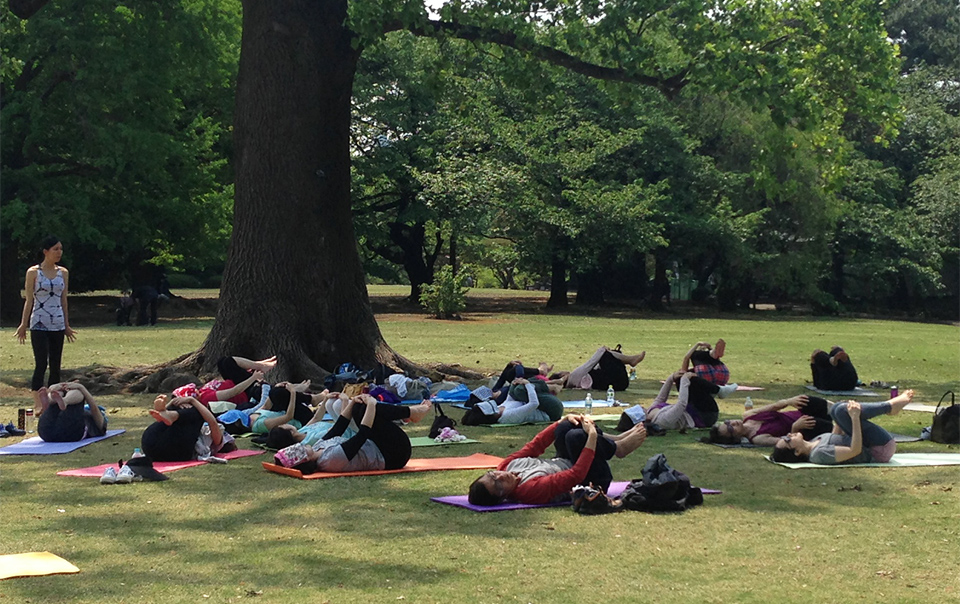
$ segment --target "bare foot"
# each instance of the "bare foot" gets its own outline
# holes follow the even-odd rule
[[[715,359],[720,359],[723,355],[725,351],[725,341],[722,339],[718,339],[717,343],[713,349],[710,353],[711,357]]]
[[[179,414],[173,411],[158,411],[152,408],[149,413],[156,421],[161,422],[169,426],[175,421]]]
[[[835,366],[840,362],[849,362],[849,356],[846,352],[841,350],[831,357],[831,363]]]
[[[644,360],[646,352],[643,351],[637,355],[631,356],[626,357],[625,359],[628,364],[634,367]]]
[[[37,410],[35,404],[35,414],[42,414],[48,407],[50,403],[50,398],[46,387],[41,387],[36,393],[35,397],[40,406]]]
[[[815,360],[815,357],[819,354],[823,352],[821,349],[815,349],[811,355],[810,361],[812,364]]]
[[[549,365],[545,362],[542,361],[538,363],[538,370],[539,374],[543,376],[547,376],[551,373],[553,369],[553,365]]]
[[[62,394],[58,391],[50,391],[49,395],[62,411],[66,409],[66,403],[63,398]]]
[[[910,389],[889,401],[892,408],[889,415],[897,415],[905,406],[911,402],[914,396],[914,390]]]
[[[307,379],[296,385],[293,389],[299,392],[306,392],[309,388],[311,384],[311,381]]]
[[[616,441],[616,450],[615,455],[619,458],[625,457],[641,446],[647,436],[645,427],[643,423],[639,423],[623,434],[621,438]]]
[[[430,411],[432,408],[432,402],[428,400],[424,400],[422,403],[410,406],[410,421],[414,423],[421,421]]]
[[[277,363],[277,358],[275,355],[273,356],[256,362],[259,369],[265,372],[275,367]]]

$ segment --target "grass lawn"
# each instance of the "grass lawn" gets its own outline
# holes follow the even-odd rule
[[[638,478],[646,458],[660,452],[698,485],[724,491],[684,515],[619,514],[588,518],[561,508],[478,514],[429,502],[429,496],[463,493],[478,471],[441,472],[300,482],[263,471],[261,456],[178,471],[167,482],[102,486],[94,479],[55,477],[57,470],[95,465],[129,457],[149,419],[145,412],[152,395],[113,395],[99,398],[111,413],[111,424],[128,432],[63,456],[0,456],[0,493],[3,523],[0,554],[50,550],[80,567],[80,574],[0,581],[0,602],[565,602],[947,602],[960,597],[960,467],[788,470],[766,462],[758,449],[726,450],[696,442],[699,432],[652,437],[633,456],[612,462],[615,480]],[[421,362],[440,361],[493,372],[515,357],[573,368],[602,343],[648,353],[623,400],[648,403],[692,342],[724,336],[734,381],[766,389],[752,394],[757,405],[805,392],[810,350],[839,343],[849,351],[864,381],[881,380],[917,390],[917,402],[935,404],[945,389],[960,390],[960,355],[956,326],[872,320],[809,319],[761,312],[718,319],[680,319],[666,315],[635,319],[561,315],[483,313],[458,322],[440,322],[417,315],[383,314],[379,323],[388,342],[400,353]],[[65,346],[64,368],[101,363],[126,366],[164,361],[199,346],[209,329],[209,320],[163,321],[155,328],[83,327],[76,343]],[[10,328],[0,330],[0,420],[9,421],[30,398],[23,386],[33,365],[29,346],[18,346]],[[478,444],[413,449],[416,457],[456,456],[479,452],[506,455],[535,435],[537,427],[464,429]],[[893,432],[916,434],[932,421],[929,413],[905,412],[879,421]],[[958,451],[958,447],[925,442],[900,444],[900,452]],[[745,392],[721,401],[721,418],[740,415]],[[407,429],[413,437],[426,434],[428,424]]]

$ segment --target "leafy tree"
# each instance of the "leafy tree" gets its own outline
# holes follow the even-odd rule
[[[376,361],[401,362],[383,340],[368,304],[350,209],[350,141],[351,91],[360,53],[387,32],[405,29],[424,36],[448,36],[517,49],[524,55],[586,75],[654,88],[671,97],[688,85],[736,95],[759,106],[769,106],[778,123],[839,125],[847,112],[854,111],[888,124],[882,112],[894,110],[894,99],[888,92],[894,61],[891,45],[883,38],[875,2],[864,0],[796,0],[774,3],[749,1],[647,0],[602,3],[558,0],[545,4],[511,1],[445,3],[433,19],[421,1],[389,3],[337,0],[245,0],[235,120],[236,182],[234,226],[217,320],[203,348],[192,361],[211,366],[221,354],[279,354],[282,374],[310,376],[345,359],[367,366]]]
[[[229,131],[231,116],[230,88],[234,78],[240,19],[230,5],[197,0],[174,3],[111,2],[92,0],[81,2],[61,2],[22,22],[3,7],[2,72],[2,240],[2,306],[6,317],[18,318],[24,265],[35,256],[37,242],[51,232],[64,239],[74,290],[117,285],[125,271],[143,262],[196,269],[219,262],[225,249],[230,217]]]

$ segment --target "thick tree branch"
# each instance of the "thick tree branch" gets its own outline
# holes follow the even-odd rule
[[[406,30],[418,36],[431,37],[450,36],[469,41],[489,43],[516,49],[534,58],[592,78],[644,85],[656,88],[670,98],[674,97],[687,83],[686,77],[689,70],[685,69],[670,77],[656,77],[635,73],[619,67],[606,67],[585,61],[561,50],[521,38],[514,33],[482,28],[477,26],[434,20],[430,20],[425,27],[408,27],[399,22],[385,24],[383,32]]]

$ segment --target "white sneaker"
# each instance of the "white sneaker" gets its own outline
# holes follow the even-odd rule
[[[136,479],[136,475],[134,473],[127,465],[124,465],[116,475],[116,483],[121,484],[128,484],[132,482]]]
[[[111,466],[106,468],[99,480],[100,484],[115,484],[117,481],[117,473],[115,469]]]
[[[726,398],[730,394],[736,391],[738,387],[738,383],[731,383],[724,386],[720,386],[718,394],[719,398]]]

